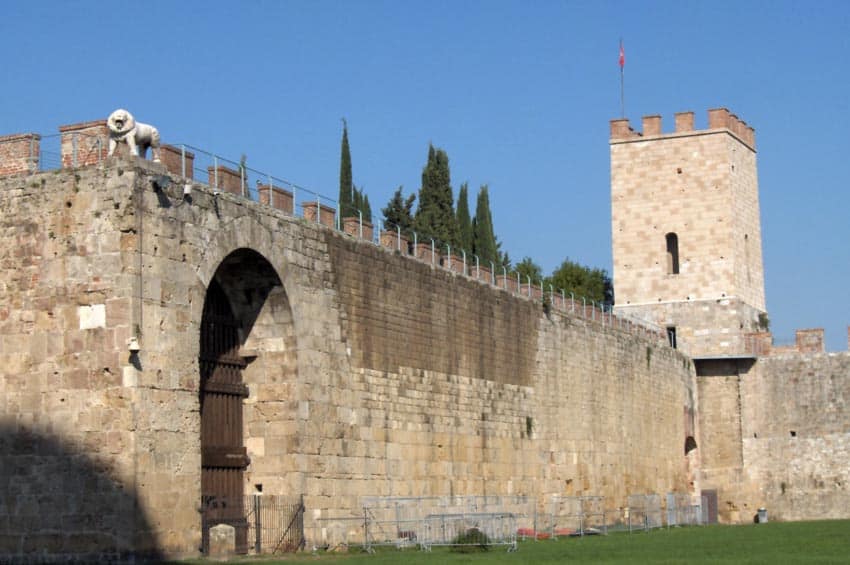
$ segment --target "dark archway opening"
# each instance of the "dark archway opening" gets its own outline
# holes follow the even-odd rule
[[[687,436],[686,438],[684,447],[685,455],[687,455],[693,450],[697,449],[697,444],[693,436]]]
[[[256,466],[248,447],[249,429],[262,440],[267,430],[252,424],[252,403],[245,404],[253,392],[256,403],[256,388],[264,386],[268,366],[285,366],[294,373],[294,343],[291,313],[287,297],[276,271],[262,255],[250,249],[239,249],[226,257],[219,266],[208,287],[205,300],[200,334],[200,400],[202,467],[201,471],[202,495],[202,540],[204,552],[208,549],[209,528],[221,523],[229,524],[236,529],[236,552],[247,553],[249,540],[255,537],[249,515],[253,502],[246,500],[250,471]],[[283,363],[279,349],[287,349],[289,364]],[[265,464],[260,456],[260,468]]]

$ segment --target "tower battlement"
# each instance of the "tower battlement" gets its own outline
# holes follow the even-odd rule
[[[642,131],[638,132],[631,127],[629,119],[625,118],[610,120],[610,142],[614,143],[643,140],[648,138],[715,133],[719,130],[726,130],[751,149],[755,151],[755,129],[726,108],[708,109],[708,128],[704,130],[695,130],[694,125],[694,112],[690,111],[676,113],[674,118],[675,130],[665,134],[662,130],[662,117],[658,115],[642,116]]]

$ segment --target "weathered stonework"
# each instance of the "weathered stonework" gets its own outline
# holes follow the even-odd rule
[[[237,459],[251,462],[239,477],[238,492],[304,496],[308,544],[360,541],[364,496],[524,495],[541,511],[553,495],[602,495],[609,520],[623,519],[629,494],[716,492],[720,521],[746,522],[764,505],[775,520],[848,516],[850,354],[824,354],[822,330],[800,330],[795,348],[774,348],[763,324],[764,307],[753,131],[727,111],[713,110],[705,132],[693,132],[693,113],[676,114],[676,134],[662,134],[659,116],[647,117],[642,137],[621,120],[612,121],[615,266],[619,310],[677,328],[681,352],[658,343],[658,334],[585,306],[542,291],[421,242],[412,247],[391,234],[374,244],[371,227],[337,219],[332,207],[294,201],[288,191],[266,186],[259,203],[243,197],[239,172],[210,169],[211,188],[180,177],[183,150],[165,150],[162,165],[127,156],[104,158],[99,121],[64,127],[61,171],[36,173],[29,147],[37,137],[3,138],[11,165],[0,160],[0,516],[0,560],[104,560],[195,555],[201,543],[200,503],[205,464],[201,344],[211,323],[202,323],[211,294],[222,292],[238,328],[228,362],[241,368],[239,414],[242,420]],[[681,234],[679,275],[658,271],[668,229]],[[308,219],[293,217],[300,204]]]
[[[695,431],[696,396],[693,365],[680,353],[599,321],[544,311],[540,304],[440,267],[236,196],[195,185],[188,200],[179,181],[156,189],[152,180],[166,172],[164,166],[134,158],[109,158],[99,165],[0,179],[2,295],[0,316],[0,419],[3,429],[0,463],[0,554],[119,556],[134,553],[185,555],[196,553],[200,543],[199,338],[206,289],[214,278],[229,291],[233,309],[242,322],[240,355],[245,359],[244,443],[251,461],[243,483],[246,494],[260,484],[267,494],[304,494],[310,542],[329,542],[326,518],[360,516],[362,496],[521,494],[533,497],[541,508],[550,494],[604,495],[614,517],[632,492],[690,492],[693,487],[682,445]],[[31,448],[40,442],[57,446],[52,454]]]

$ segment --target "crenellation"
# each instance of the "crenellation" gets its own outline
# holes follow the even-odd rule
[[[686,112],[681,112],[675,113],[675,133],[684,133],[694,131],[694,111],[688,111]]]
[[[642,117],[642,135],[645,137],[657,136],[662,134],[662,119],[660,115],[652,115]]]

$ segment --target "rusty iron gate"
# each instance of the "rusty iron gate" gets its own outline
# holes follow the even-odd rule
[[[246,364],[239,354],[240,341],[239,323],[234,315],[225,292],[217,281],[213,280],[208,288],[202,318],[199,365],[200,369],[200,396],[202,468],[201,477],[203,518],[202,523],[203,552],[208,551],[209,528],[225,522],[236,529],[236,552],[245,554],[248,550],[248,524],[244,498],[244,473],[250,461],[243,443],[243,425],[242,402],[248,394],[247,388],[242,382],[242,371]]]

